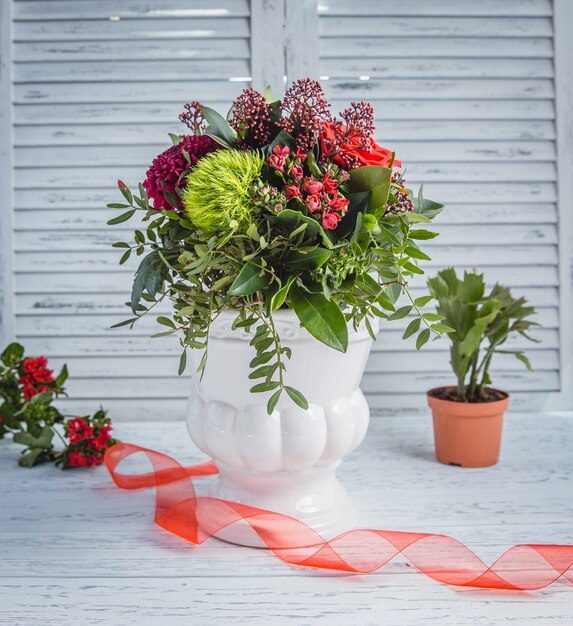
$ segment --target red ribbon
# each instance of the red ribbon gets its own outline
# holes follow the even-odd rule
[[[437,581],[448,585],[510,590],[536,590],[548,586],[562,576],[573,585],[573,545],[539,544],[516,545],[506,551],[489,567],[466,546],[451,537],[435,534],[376,530],[351,530],[327,541],[303,522],[291,517],[241,504],[208,497],[196,496],[191,478],[216,474],[218,470],[212,462],[186,467],[164,454],[134,445],[119,443],[106,452],[104,462],[115,484],[122,489],[156,488],[155,523],[166,530],[198,545],[224,528],[242,520],[246,521],[270,550],[286,564],[365,574],[378,570],[399,554],[404,555],[420,572]],[[115,470],[123,459],[140,452],[147,456],[153,467],[152,473],[133,475],[121,474]],[[197,523],[199,510],[202,524]]]

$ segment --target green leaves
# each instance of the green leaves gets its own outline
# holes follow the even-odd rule
[[[23,467],[32,467],[46,460],[50,460],[52,447],[53,449],[52,441],[54,434],[53,430],[49,424],[45,424],[40,430],[38,435],[34,435],[29,431],[24,430],[14,433],[13,440],[15,443],[23,445],[27,448],[23,453],[19,459],[19,465]]]
[[[293,232],[305,224],[304,235],[303,241],[314,241],[317,237],[322,229],[316,220],[303,214],[299,211],[295,211],[291,209],[284,209],[275,218],[277,227],[284,232],[287,237]]]
[[[267,156],[271,154],[274,147],[278,145],[288,147],[292,149],[295,148],[295,138],[286,131],[285,130],[281,130],[270,144],[265,149]]]
[[[410,304],[405,306],[401,307],[389,316],[389,321],[392,321],[402,319],[408,316],[412,310],[413,307]]]
[[[55,380],[55,383],[58,388],[62,388],[68,377],[68,369],[66,364],[64,364]]]
[[[13,342],[6,347],[0,356],[1,362],[7,367],[13,367],[22,360],[24,353],[24,347],[20,344],[16,342]]]
[[[107,224],[110,225],[116,225],[124,222],[129,220],[135,213],[137,209],[132,209],[116,217],[109,220],[108,220]]]
[[[485,286],[484,279],[482,274],[475,274],[466,272],[464,275],[464,280],[458,283],[457,297],[461,303],[474,304],[478,303],[483,297],[485,290]]]
[[[279,309],[284,303],[288,295],[291,286],[298,276],[296,274],[292,274],[287,280],[287,282],[271,296],[270,303],[270,311],[271,313]]]
[[[181,376],[184,372],[186,368],[187,360],[187,353],[186,349],[184,349],[181,355],[179,363],[178,371],[178,375]]]
[[[310,334],[323,343],[341,352],[346,352],[348,345],[348,331],[346,321],[342,312],[335,302],[327,300],[322,293],[312,294],[294,284],[290,289],[289,298],[290,304],[301,324]]]
[[[301,392],[289,386],[285,386],[285,390],[291,399],[302,409],[307,410],[308,408],[308,402]]]
[[[350,173],[351,193],[364,192],[370,192],[367,211],[380,216],[384,214],[390,190],[391,169],[378,166],[365,166],[354,169]]]
[[[426,328],[420,332],[416,340],[416,350],[420,350],[425,343],[429,340],[431,331],[429,330],[431,329]]]
[[[205,133],[217,142],[227,148],[232,148],[236,140],[235,134],[233,130],[226,119],[213,109],[206,106],[201,106],[200,109],[205,119],[208,123],[208,127]]]
[[[33,449],[35,448],[43,450],[52,447],[53,432],[50,425],[45,425],[41,430],[40,434],[36,436],[27,431],[20,431],[14,434],[13,439],[15,443],[21,444]]]
[[[422,229],[417,229],[411,231],[409,235],[411,239],[422,240],[427,240],[432,239],[438,236],[439,234],[435,232]]]
[[[252,262],[248,262],[243,267],[235,280],[230,287],[227,293],[232,296],[246,296],[266,287],[269,283],[269,275],[261,270],[261,268]]]
[[[164,283],[168,278],[169,272],[158,251],[153,251],[142,260],[135,274],[132,290],[130,303],[133,313],[137,314],[137,308],[143,293],[145,291],[153,298],[162,288]]]
[[[417,198],[410,193],[414,206],[415,213],[422,215],[432,220],[441,212],[445,205],[423,198],[423,186],[421,186]]]
[[[332,254],[332,251],[324,248],[318,247],[306,252],[296,251],[296,250],[288,254],[285,258],[285,262],[289,267],[290,269],[299,271],[308,270],[313,270],[321,266],[329,259]]]
[[[517,359],[525,365],[528,370],[528,371],[532,371],[532,367],[530,362],[528,358],[521,352],[515,352],[514,355]]]
[[[421,318],[418,317],[411,321],[405,331],[403,335],[404,340],[408,338],[414,334],[419,330],[421,323]]]
[[[259,319],[259,323],[249,344],[255,348],[256,356],[250,361],[250,366],[253,370],[249,375],[249,379],[254,380],[265,379],[251,387],[250,392],[255,393],[272,393],[267,402],[267,411],[269,416],[274,410],[284,390],[295,403],[303,408],[308,408],[308,403],[301,392],[285,384],[283,377],[285,366],[284,359],[291,356],[290,349],[282,347],[280,339],[276,331],[272,317],[265,317],[261,315]]]

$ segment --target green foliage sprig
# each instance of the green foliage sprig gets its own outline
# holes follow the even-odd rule
[[[529,329],[540,324],[527,319],[536,313],[534,307],[526,306],[527,302],[524,297],[514,298],[508,287],[496,284],[489,294],[485,297],[485,283],[483,274],[465,272],[463,280],[458,278],[453,267],[440,271],[435,277],[428,280],[429,291],[437,300],[437,310],[448,326],[455,330],[448,335],[451,341],[450,362],[457,379],[457,394],[459,398],[471,402],[481,402],[485,400],[485,388],[491,384],[490,367],[494,354],[512,354],[531,371],[531,364],[523,352],[518,350],[509,350],[501,348],[511,334],[518,334],[531,341],[538,341],[528,334]]]
[[[418,194],[413,212],[387,215],[362,212],[359,207],[344,219],[354,220],[351,235],[339,239],[325,233],[317,222],[294,210],[284,210],[278,214],[261,211],[255,224],[245,231],[207,232],[196,227],[185,214],[175,211],[158,212],[150,206],[145,190],[140,187],[139,195],[133,194],[120,180],[119,187],[128,203],[120,208],[129,210],[108,223],[115,224],[128,220],[137,212],[146,228],[135,231],[133,243],[119,242],[113,246],[124,251],[120,263],[125,263],[133,252],[140,255],[147,251],[136,273],[130,303],[134,316],[114,326],[131,326],[166,298],[173,302],[173,314],[156,318],[163,329],[153,337],[179,334],[183,350],[180,373],[185,369],[187,347],[205,351],[199,367],[200,373],[206,365],[209,328],[214,318],[223,310],[234,310],[238,313],[233,327],[254,328],[252,374],[264,379],[252,387],[253,393],[272,392],[267,407],[271,412],[283,391],[299,405],[307,406],[300,392],[287,388],[282,377],[291,350],[282,346],[272,324],[272,311],[287,307],[294,311],[303,326],[318,340],[339,351],[345,351],[348,344],[347,321],[357,328],[363,322],[374,339],[371,317],[394,321],[415,314],[403,337],[417,335],[416,346],[418,350],[431,338],[450,331],[442,316],[422,310],[432,298],[427,296],[413,299],[407,285],[411,278],[424,273],[417,261],[431,258],[419,248],[419,242],[434,238],[438,234],[426,228],[442,207]],[[397,307],[396,303],[401,293],[405,293],[410,303]]]

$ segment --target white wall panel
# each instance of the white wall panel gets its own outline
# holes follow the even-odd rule
[[[147,419],[182,417],[189,384],[187,378],[177,378],[178,344],[169,338],[150,340],[152,318],[131,330],[109,328],[124,318],[135,262],[117,267],[118,254],[109,246],[128,232],[123,227],[107,227],[106,203],[117,199],[115,180],[120,177],[131,185],[142,179],[152,158],[170,144],[166,133],[184,129],[176,120],[184,102],[197,98],[223,112],[252,76],[256,87],[271,81],[279,92],[286,72],[290,80],[305,75],[321,76],[336,111],[352,100],[369,99],[375,108],[379,142],[393,148],[406,165],[409,183],[424,183],[427,195],[448,205],[438,223],[441,236],[427,245],[433,259],[427,266],[429,275],[448,264],[485,270],[489,280],[506,282],[539,308],[540,345],[512,339],[511,345],[530,349],[535,372],[530,375],[508,357],[498,363],[495,382],[513,392],[515,409],[567,408],[563,377],[564,298],[563,223],[557,202],[564,189],[558,178],[557,153],[564,150],[556,131],[556,102],[561,91],[555,75],[553,3],[549,0],[401,0],[152,0],[10,0],[2,3],[1,125],[2,201],[2,233],[3,332],[24,342],[32,353],[46,353],[56,366],[67,361],[71,371],[69,411],[88,412],[100,403],[111,408],[114,419],[141,417]],[[449,381],[446,340],[431,343],[420,355],[400,336],[409,320],[384,325],[368,365],[363,385],[376,412],[420,411],[427,388]],[[420,296],[424,286],[420,280],[411,287]]]

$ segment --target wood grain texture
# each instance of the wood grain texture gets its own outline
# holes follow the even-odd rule
[[[462,17],[535,17],[552,15],[551,0],[514,0],[502,2],[495,0],[482,0],[478,3],[468,3],[457,0],[434,0],[430,3],[425,0],[403,0],[399,3],[391,4],[383,3],[378,0],[361,0],[355,3],[350,3],[346,0],[329,0],[318,4],[318,10],[321,15],[327,15],[350,17],[360,15],[370,16],[374,14],[385,17],[389,16]]]
[[[285,5],[285,39],[284,43],[286,75],[289,83],[297,79],[309,77],[314,79],[318,79],[319,69],[319,37],[317,37],[319,26],[317,7],[317,0],[298,0],[294,2],[286,0]],[[303,49],[304,53],[300,54]]]
[[[143,19],[155,21],[167,18],[204,18],[249,17],[249,0],[219,0],[215,3],[211,0],[194,0],[192,4],[185,0],[155,0],[153,4],[143,3],[139,0],[123,0],[120,4],[115,0],[82,1],[74,0],[16,0],[15,5],[15,20],[67,20],[82,19],[89,20],[102,19],[107,20],[111,15],[123,18]]]
[[[17,467],[17,446],[0,441],[0,467],[4,505],[0,510],[0,588],[3,599],[0,623],[12,626],[74,626],[78,624],[166,624],[170,626],[194,624],[315,624],[393,626],[432,623],[448,626],[519,624],[569,626],[573,618],[570,586],[560,582],[545,590],[519,594],[450,589],[426,579],[400,557],[373,575],[353,576],[284,566],[266,551],[237,547],[213,539],[196,548],[152,525],[153,491],[123,492],[116,489],[104,469],[67,471],[45,466],[26,471]],[[344,461],[338,475],[354,497],[361,511],[360,527],[444,533],[463,541],[488,563],[516,542],[573,543],[570,520],[573,510],[569,486],[573,473],[571,420],[565,417],[512,414],[506,419],[500,464],[491,468],[470,470],[440,465],[433,458],[431,419],[427,415],[415,419],[393,418],[373,423],[362,446]],[[120,439],[166,452],[186,464],[205,459],[191,443],[181,422],[149,423],[117,424],[115,433]],[[144,460],[131,458],[124,471],[148,471]],[[196,483],[201,494],[209,478]]]

